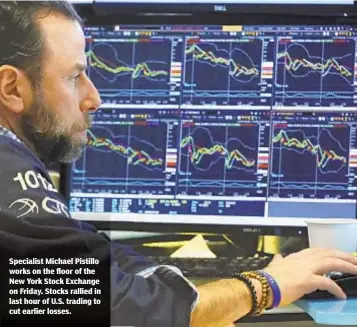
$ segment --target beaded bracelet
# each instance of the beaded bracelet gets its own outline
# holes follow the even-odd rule
[[[264,310],[268,307],[269,300],[271,297],[270,285],[269,284],[266,277],[261,275],[260,273],[253,271],[249,271],[251,272],[244,272],[243,275],[249,278],[252,278],[257,280],[261,283],[262,287],[262,296],[260,304],[258,306],[257,310],[254,315],[257,316],[261,315]]]
[[[241,281],[249,288],[252,298],[252,308],[248,315],[255,315],[258,310],[259,305],[255,288],[253,284],[249,278],[245,276],[241,273],[233,273],[231,277]]]
[[[264,271],[257,271],[257,273],[266,278],[270,286],[270,288],[272,292],[273,302],[272,300],[272,305],[268,310],[276,308],[280,305],[281,299],[281,292],[279,287],[277,283],[273,277],[268,273]]]

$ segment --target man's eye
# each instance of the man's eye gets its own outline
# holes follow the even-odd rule
[[[73,76],[73,80],[75,81],[79,81],[77,80],[79,79],[81,75],[79,74],[77,74]]]

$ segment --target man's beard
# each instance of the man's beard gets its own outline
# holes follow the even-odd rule
[[[60,119],[52,109],[47,107],[39,94],[38,95],[36,101],[26,113],[21,117],[20,126],[21,131],[26,141],[28,141],[35,152],[42,161],[47,164],[58,162],[68,163],[77,159],[81,156],[82,152],[86,145],[86,140],[78,138],[74,139],[74,134],[82,131],[91,127],[92,119],[91,115],[85,115],[82,123],[73,124],[71,128],[66,127],[62,125]]]

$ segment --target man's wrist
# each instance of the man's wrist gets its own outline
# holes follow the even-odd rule
[[[272,296],[272,292],[270,288],[267,284],[268,283],[264,283],[259,279],[252,276],[245,276],[243,272],[243,274],[233,274],[233,277],[239,280],[234,280],[241,285],[244,284],[246,293],[242,293],[243,298],[246,299],[246,304],[245,308],[248,309],[247,314],[254,316],[259,315],[272,305],[273,301]]]

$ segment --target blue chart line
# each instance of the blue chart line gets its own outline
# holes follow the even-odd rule
[[[281,129],[277,128],[274,131],[272,143],[273,143],[272,164],[270,178],[270,190],[282,196],[292,193],[296,195],[301,194],[309,196],[318,194],[327,190],[329,190],[333,193],[340,190],[346,190],[348,184],[349,132],[349,127],[336,127],[332,128],[324,127],[305,127],[303,128],[285,128]]]
[[[170,90],[169,83],[170,79],[171,51],[171,41],[163,40],[159,42],[102,42],[94,43],[92,48],[86,53],[90,60],[90,70],[89,75],[105,100],[117,101],[127,103],[145,101],[148,99],[155,101],[161,98],[166,98],[170,96]]]
[[[245,126],[199,126],[193,127],[189,125],[183,125],[182,130],[182,136],[180,144],[179,189],[186,192],[201,193],[213,192],[215,194],[228,194],[234,190],[254,188],[256,184],[255,174],[257,167],[258,140],[259,126],[255,124]]]
[[[312,106],[330,106],[331,104],[349,106],[353,104],[354,86],[355,40],[332,41],[321,41],[289,42],[285,40],[278,43],[276,68],[275,95],[275,101],[287,106],[305,105]]]
[[[81,184],[87,187],[97,186],[107,190],[110,185],[115,190],[125,191],[139,191],[146,187],[152,188],[153,186],[164,187],[165,178],[164,169],[165,171],[166,124],[158,123],[157,124],[137,125],[125,125],[101,126],[97,125],[88,132],[87,147],[83,157],[76,162],[76,167],[74,171],[74,180],[75,184]]]
[[[260,98],[260,82],[262,59],[262,41],[258,39],[250,42],[229,41],[225,42],[187,42],[185,52],[185,72],[183,101],[187,103],[196,104],[216,102],[220,104],[234,104],[240,101],[250,101],[254,99]]]

